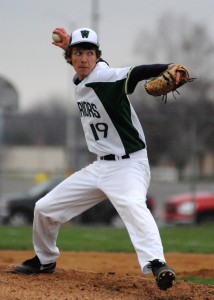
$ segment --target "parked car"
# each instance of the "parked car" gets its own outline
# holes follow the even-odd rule
[[[56,177],[58,178],[53,178],[42,183],[38,184],[27,192],[23,193],[19,193],[9,194],[3,195],[0,200],[0,224],[8,224],[16,226],[32,224],[33,220],[34,208],[35,204],[38,200],[44,196],[64,179],[64,177]],[[111,203],[108,198],[100,203],[73,219],[72,222],[78,224],[104,224],[108,225],[119,226],[119,216],[117,212]],[[153,214],[154,213],[155,205],[155,200],[152,196],[148,196],[147,201],[147,206]]]
[[[165,203],[164,208],[165,221],[169,224],[201,224],[214,223],[214,194],[207,192],[199,192],[195,193],[190,193],[175,195],[167,199]]]
[[[1,196],[0,203],[0,223],[3,224],[20,225],[24,225],[31,224],[33,219],[34,209],[35,204],[38,200],[44,196],[57,185],[63,180],[63,177],[56,177],[58,178],[53,178],[42,183],[36,185],[31,189],[27,192],[21,193],[6,194]]]

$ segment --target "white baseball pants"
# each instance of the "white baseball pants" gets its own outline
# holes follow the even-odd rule
[[[98,203],[107,198],[111,201],[121,217],[126,227],[133,245],[136,251],[141,269],[145,274],[151,273],[151,269],[147,268],[148,262],[154,259],[160,259],[165,261],[162,244],[156,223],[146,205],[146,196],[150,181],[150,170],[148,161],[139,157],[132,157],[127,159],[112,161],[108,161],[98,160],[67,178],[49,193],[36,203],[34,214],[33,233],[33,242],[35,251],[43,265],[56,261],[59,255],[59,250],[56,245],[57,236],[61,225]]]

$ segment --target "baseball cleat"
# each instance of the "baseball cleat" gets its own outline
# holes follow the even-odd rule
[[[31,275],[41,273],[54,273],[56,269],[56,262],[42,265],[37,255],[34,258],[27,260],[22,263],[14,268],[13,273],[15,273],[27,275]]]
[[[154,259],[156,260],[150,261],[153,274],[156,280],[157,286],[162,290],[166,290],[171,287],[172,287],[175,281],[175,273],[174,269],[168,266],[164,261],[158,259]]]

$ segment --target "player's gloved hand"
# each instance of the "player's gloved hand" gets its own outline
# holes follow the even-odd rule
[[[166,70],[158,76],[157,77],[150,80],[145,83],[145,88],[148,94],[155,96],[162,96],[163,100],[167,101],[167,94],[171,92],[173,93],[175,90],[178,94],[180,93],[176,90],[180,87],[188,82],[194,81],[192,80],[196,78],[190,78],[189,75],[187,68],[182,65],[170,64],[167,70]]]
[[[186,81],[187,79],[188,74],[187,76],[186,73],[187,70],[184,71],[184,70],[177,68],[179,69],[175,70],[175,76],[174,74],[175,78],[175,84],[178,85],[179,85],[180,82],[183,75],[185,78]],[[174,64],[170,64],[168,67],[169,71],[172,67],[177,66]],[[183,66],[180,67],[183,68]]]

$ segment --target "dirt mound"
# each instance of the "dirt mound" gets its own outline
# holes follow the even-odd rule
[[[51,300],[77,300],[81,299],[94,300],[115,300],[119,299],[128,300],[146,299],[183,300],[214,300],[214,285],[195,284],[182,280],[178,280],[172,288],[166,291],[160,291],[157,287],[152,275],[142,275],[140,271],[136,256],[134,253],[129,254],[125,253],[105,253],[63,252],[60,257],[57,264],[57,273],[49,275],[42,274],[31,276],[24,276],[11,273],[14,265],[33,256],[33,252],[26,251],[24,252],[15,251],[0,251],[0,300],[42,300],[46,299]],[[181,254],[166,254],[167,260],[176,270],[178,277],[191,275],[212,278],[214,277],[214,255]]]

